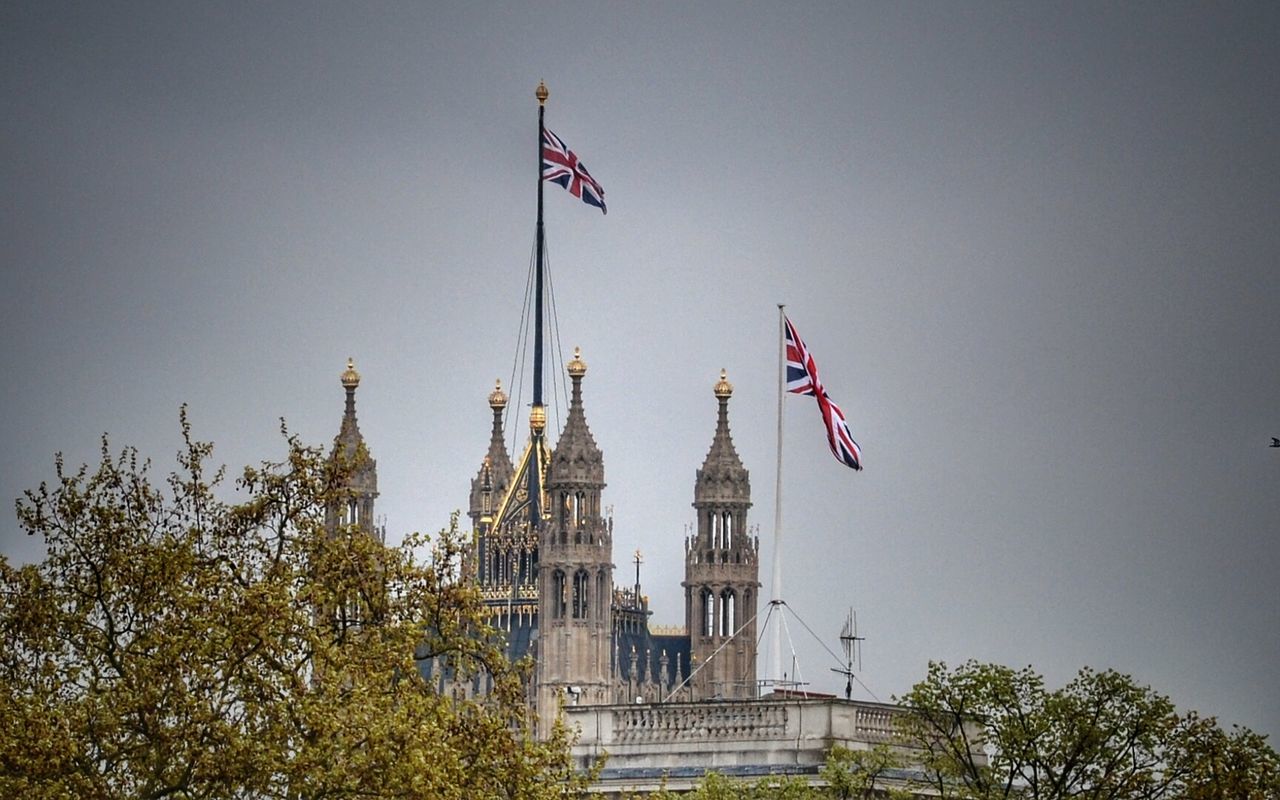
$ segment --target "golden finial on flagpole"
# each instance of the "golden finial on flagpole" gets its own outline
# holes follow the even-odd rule
[[[549,92],[544,82],[540,80],[539,84],[535,92],[535,95],[540,105],[544,106],[549,96]]]

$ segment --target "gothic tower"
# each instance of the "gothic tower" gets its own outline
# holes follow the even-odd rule
[[[612,584],[612,521],[601,513],[601,493],[605,485],[602,454],[586,424],[580,387],[587,368],[576,348],[574,358],[566,367],[573,384],[567,420],[549,462],[546,480],[549,517],[539,536],[539,621],[536,696],[540,725],[545,728],[554,719],[558,703],[601,704],[611,702],[610,652]]]
[[[346,494],[339,502],[331,503],[326,509],[326,528],[332,532],[342,525],[356,525],[382,542],[385,534],[374,522],[374,500],[378,496],[376,462],[368,451],[357,423],[355,405],[355,392],[360,382],[360,375],[354,368],[353,360],[348,358],[347,369],[339,376],[346,395],[344,415],[329,458],[343,471]]]
[[[751,505],[749,476],[736,451],[730,433],[727,405],[733,390],[723,370],[713,390],[719,405],[717,426],[709,452],[696,475],[693,506],[697,514],[696,532],[685,540],[685,570],[686,624],[690,637],[692,681],[698,698],[747,698],[756,696],[756,617],[758,602],[758,540],[747,531],[747,512]]]
[[[469,512],[473,530],[478,531],[482,536],[488,534],[493,524],[494,514],[499,503],[506,495],[514,473],[514,469],[505,446],[503,423],[503,414],[508,399],[498,380],[488,399],[493,415],[491,438],[487,454],[477,475],[471,482]]]

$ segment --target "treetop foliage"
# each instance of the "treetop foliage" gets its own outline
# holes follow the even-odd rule
[[[942,798],[1021,799],[1088,798],[1100,800],[1151,800],[1222,797],[1256,800],[1280,798],[1280,760],[1262,736],[1241,727],[1225,733],[1214,720],[1192,712],[1180,714],[1169,698],[1119,672],[1084,668],[1061,689],[1047,690],[1043,677],[1029,667],[1020,669],[971,661],[951,670],[943,663],[930,663],[927,676],[899,700],[914,712],[903,717],[902,740],[915,753],[931,792]],[[1217,794],[1226,787],[1233,787],[1229,794]]]
[[[22,529],[45,540],[45,561],[16,569],[0,557],[0,796],[132,798],[561,797],[585,785],[570,763],[567,734],[558,729],[549,741],[536,741],[525,701],[522,666],[508,664],[473,588],[459,578],[463,541],[454,524],[434,538],[411,535],[398,547],[385,547],[354,526],[325,529],[325,509],[348,499],[343,484],[353,465],[337,463],[285,433],[286,458],[244,470],[235,482],[242,501],[219,499],[224,472],[208,468],[212,445],[194,439],[183,413],[184,446],[175,471],[158,484],[132,448],[114,454],[105,436],[98,468],[69,471],[58,458],[55,481],[25,493],[16,506]],[[420,659],[444,655],[453,670],[491,680],[494,690],[481,701],[458,701],[423,677]]]

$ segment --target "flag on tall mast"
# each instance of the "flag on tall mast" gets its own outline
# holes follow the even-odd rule
[[[841,409],[831,400],[818,376],[816,363],[785,313],[783,304],[778,304],[779,322],[779,357],[774,544],[771,605],[780,611],[785,605],[782,595],[782,455],[783,429],[783,400],[786,392],[814,396],[822,416],[832,454],[840,462],[855,470],[862,470],[861,449],[854,439]],[[781,624],[774,627],[772,646],[772,667],[775,681],[782,676],[782,657]]]
[[[538,169],[538,190],[536,231],[534,345],[534,374],[533,401],[530,419],[532,436],[540,444],[545,432],[546,414],[543,400],[544,334],[544,272],[545,240],[543,216],[543,183],[548,180],[557,183],[584,202],[607,212],[604,200],[604,190],[590,174],[579,158],[553,133],[545,127],[545,108],[549,93],[544,81],[540,81],[534,95],[539,102]],[[541,471],[539,467],[528,471],[528,493],[531,506],[531,519],[541,519],[539,506]]]
[[[861,451],[851,432],[841,409],[830,398],[819,377],[816,362],[791,322],[784,314],[783,320],[786,362],[786,390],[791,393],[814,396],[823,419],[830,449],[837,460],[855,470],[861,470]]]
[[[584,163],[552,131],[544,127],[541,132],[542,142],[542,178],[559,184],[574,196],[593,206],[600,208],[602,212],[608,214],[604,199],[604,190],[588,171]]]

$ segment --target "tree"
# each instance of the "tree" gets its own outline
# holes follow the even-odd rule
[[[911,792],[903,788],[901,781],[891,782],[887,780],[891,771],[902,770],[907,763],[903,755],[881,742],[868,750],[853,750],[837,745],[832,747],[820,772],[820,776],[826,785],[826,796],[839,800],[869,800],[873,798],[886,798],[890,800],[901,800],[913,796]]]
[[[1037,672],[970,661],[951,671],[943,663],[931,663],[926,677],[900,700],[914,712],[903,717],[901,732],[905,743],[916,749],[930,790],[943,798],[1097,798],[1101,800],[1158,800],[1162,798],[1241,797],[1276,797],[1276,756],[1263,737],[1243,729],[1228,737],[1213,720],[1178,714],[1170,699],[1118,672],[1082,669],[1068,685],[1050,692]],[[1231,794],[1214,794],[1226,785],[1240,787]]]
[[[431,542],[416,534],[390,549],[354,527],[326,528],[324,510],[346,499],[343,480],[353,465],[332,462],[286,434],[287,459],[245,470],[236,482],[239,502],[220,500],[224,475],[207,467],[212,445],[193,440],[183,411],[184,447],[176,471],[158,486],[131,448],[113,456],[105,436],[97,470],[66,471],[59,457],[56,482],[26,493],[16,506],[21,527],[46,541],[45,561],[15,569],[0,557],[0,796],[136,798],[561,797],[585,786],[573,770],[565,732],[558,728],[548,742],[535,740],[526,706],[520,665],[510,665],[483,619],[478,594],[458,577],[462,543],[454,523]],[[484,674],[495,687],[482,701],[460,701],[442,695],[422,676],[418,659],[444,654],[461,674]]]
[[[1176,796],[1188,800],[1216,800],[1221,797],[1236,800],[1274,800],[1280,797],[1280,757],[1266,742],[1266,737],[1243,727],[1234,727],[1231,733],[1224,732],[1212,719],[1198,719],[1193,716],[1188,727],[1188,735],[1177,742],[1171,760],[1181,776]]]

